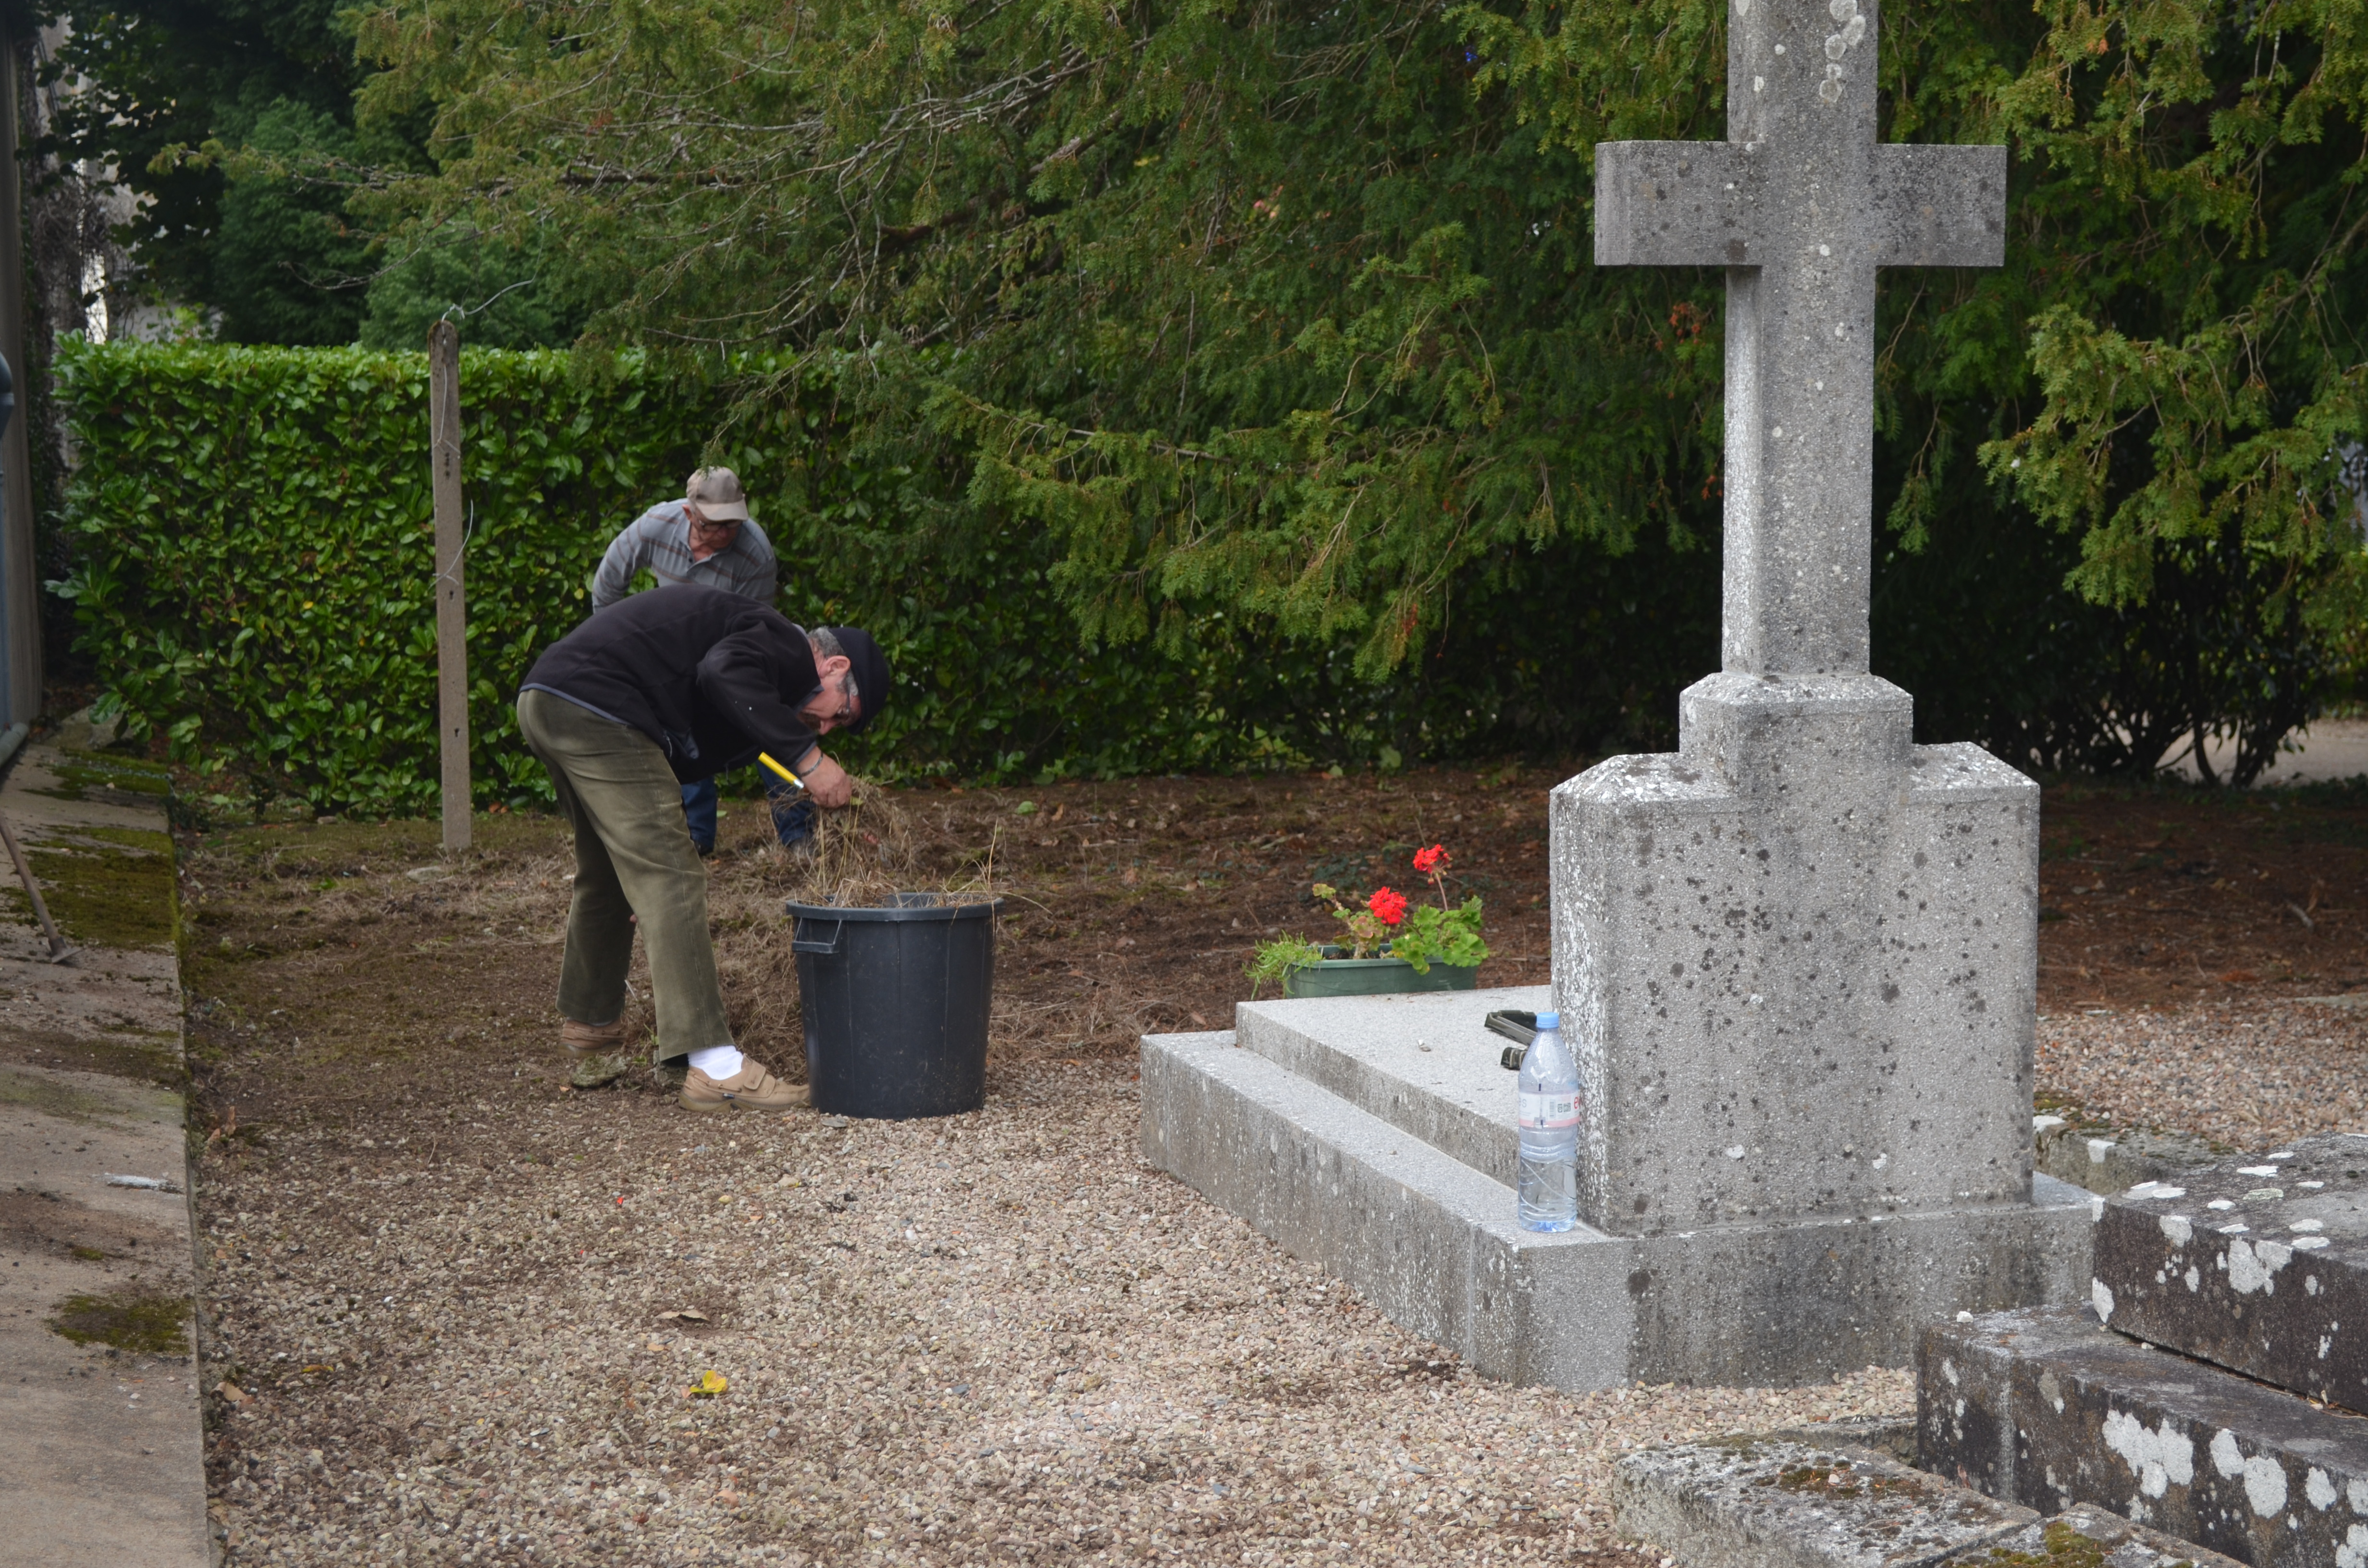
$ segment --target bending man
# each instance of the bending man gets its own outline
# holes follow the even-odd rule
[[[593,617],[543,653],[522,684],[518,709],[523,736],[546,768],[574,828],[576,867],[558,993],[564,1041],[587,1086],[623,1073],[621,1014],[636,917],[649,959],[661,1075],[677,1059],[688,1058],[680,1099],[686,1108],[707,1111],[734,1106],[782,1111],[806,1103],[805,1087],[783,1084],[735,1049],[726,1020],[705,908],[706,874],[681,824],[679,783],[751,763],[761,750],[798,773],[820,806],[845,806],[852,786],[816,742],[836,729],[859,730],[877,717],[886,699],[890,671],[874,640],[858,628],[803,631],[769,608],[716,588],[687,585],[630,597]]]
[[[646,571],[660,588],[698,583],[771,605],[776,592],[778,564],[769,541],[753,518],[740,479],[729,469],[702,467],[689,475],[683,501],[657,503],[625,528],[610,543],[591,585],[590,598],[596,613],[626,599],[637,576]],[[683,811],[691,836],[702,855],[713,852],[720,799],[712,776],[681,785]],[[764,778],[779,840],[785,846],[801,846],[810,840],[812,805],[780,779]]]

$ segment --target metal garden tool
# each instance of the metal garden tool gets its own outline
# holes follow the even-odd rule
[[[42,961],[64,964],[78,951],[63,938],[48,910],[21,846],[4,816],[0,816],[0,841],[4,841],[28,894],[33,910],[46,936],[51,949]]]

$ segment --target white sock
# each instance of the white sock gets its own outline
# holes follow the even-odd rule
[[[733,1044],[727,1043],[692,1051],[688,1057],[689,1066],[704,1074],[712,1080],[722,1082],[736,1076],[742,1070],[745,1063],[743,1053]]]

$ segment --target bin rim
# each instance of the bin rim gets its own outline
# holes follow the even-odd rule
[[[909,906],[811,904],[793,900],[785,901],[785,913],[793,918],[857,922],[917,922],[990,918],[1000,914],[1007,900],[1000,897],[986,901],[959,904],[932,904]]]

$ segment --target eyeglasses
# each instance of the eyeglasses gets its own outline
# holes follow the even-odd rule
[[[856,683],[853,675],[842,676],[838,690],[840,701],[837,710],[832,717],[835,722],[851,722],[858,715],[858,695],[855,689]]]

